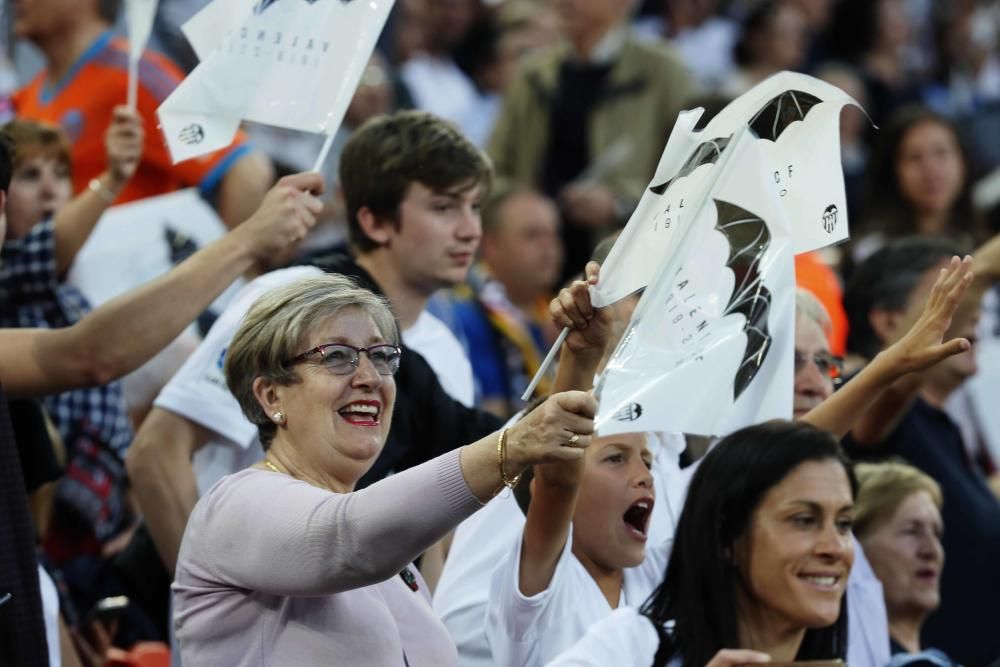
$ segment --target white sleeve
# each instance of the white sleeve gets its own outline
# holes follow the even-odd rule
[[[632,607],[622,606],[590,627],[586,635],[573,646],[548,663],[548,667],[606,667],[611,664],[617,667],[647,667],[652,664],[659,647],[659,638],[651,621]]]
[[[543,654],[540,639],[555,640],[555,635],[562,635],[563,626],[576,612],[576,600],[581,591],[575,589],[572,568],[575,557],[572,553],[572,533],[571,529],[547,589],[530,597],[523,596],[518,587],[523,530],[513,547],[493,572],[485,629],[495,665],[542,665]]]
[[[234,299],[216,321],[205,338],[158,395],[153,405],[173,412],[210,430],[245,449],[255,442],[258,434],[256,427],[246,419],[238,403],[229,391],[224,377],[224,362],[227,349],[246,313],[259,296],[271,289],[296,280],[321,274],[321,270],[314,267],[296,267],[266,274],[249,283]]]

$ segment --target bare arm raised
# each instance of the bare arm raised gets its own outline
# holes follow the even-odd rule
[[[942,269],[933,287],[927,302],[914,323],[898,341],[880,353],[850,382],[804,416],[801,419],[841,438],[850,431],[858,444],[873,444],[881,441],[892,431],[915,397],[921,381],[920,372],[947,358],[970,349],[970,342],[964,338],[945,339],[956,311],[973,281],[972,258],[967,256],[964,260],[954,257],[946,268]]]
[[[302,238],[313,225],[322,204],[312,193],[322,191],[322,179],[318,174],[306,173],[283,178],[269,193],[256,213],[241,226],[201,250],[167,274],[96,309],[73,326],[55,330],[13,329],[0,330],[0,378],[9,392],[15,395],[37,395],[106,383],[125,374],[145,362],[172,340],[234,280],[258,261],[264,260]]]

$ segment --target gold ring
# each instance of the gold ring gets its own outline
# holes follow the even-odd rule
[[[566,442],[566,445],[573,446],[575,446],[578,442],[580,438],[579,434],[574,433],[570,439]]]

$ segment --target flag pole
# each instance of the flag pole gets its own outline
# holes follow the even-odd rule
[[[137,107],[137,97],[138,71],[139,61],[130,55],[128,66],[127,106],[134,111]]]
[[[312,171],[314,172],[321,173],[321,170],[326,160],[331,149],[335,137],[335,133],[328,133]]]
[[[553,345],[542,362],[539,368],[521,397],[522,401],[528,401],[531,397],[541,380],[552,364],[558,351],[566,339],[569,333],[569,328],[563,328]]]

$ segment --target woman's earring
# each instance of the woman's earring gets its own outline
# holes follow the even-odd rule
[[[285,417],[284,413],[280,411],[277,411],[272,414],[272,418],[275,423],[281,425],[285,424]]]

